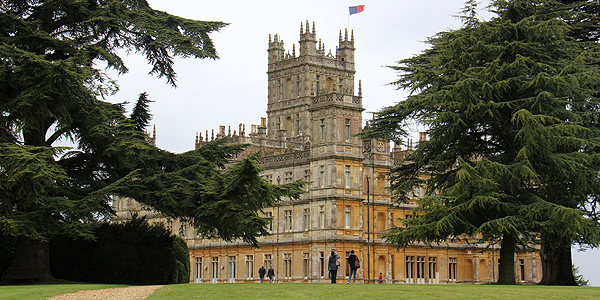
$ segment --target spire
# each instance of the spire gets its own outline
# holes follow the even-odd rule
[[[199,142],[199,137],[198,132],[196,132],[196,136],[195,143],[198,144]]]
[[[339,43],[343,42],[342,41],[342,30],[340,30],[339,33]]]
[[[306,33],[310,33],[309,30],[310,26],[309,28],[309,22],[310,21],[306,20]]]
[[[269,35],[269,42],[270,44],[272,42],[272,38],[270,33]]]
[[[304,34],[303,33],[303,24],[301,21],[300,26],[300,35]]]
[[[351,41],[354,42],[354,34],[352,29],[351,32]]]
[[[208,142],[209,140],[208,141],[209,138],[208,129],[207,131],[206,129],[205,134],[206,132],[205,141]]]
[[[292,54],[295,58],[296,54],[295,44],[293,44]]]
[[[156,139],[156,125],[153,125],[153,139]]]
[[[316,34],[315,23],[315,21],[313,21],[312,33],[315,34]]]
[[[362,87],[361,80],[359,80],[359,84],[358,95],[359,97],[362,96]]]
[[[348,41],[348,29],[345,29],[345,39],[343,40]]]

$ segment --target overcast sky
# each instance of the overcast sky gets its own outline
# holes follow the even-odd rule
[[[363,120],[370,119],[371,113],[401,100],[407,95],[386,84],[395,80],[396,74],[386,66],[419,53],[427,47],[425,40],[441,31],[460,28],[461,22],[456,16],[464,5],[464,0],[370,0],[355,2],[336,0],[304,0],[300,1],[260,0],[251,1],[149,0],[150,5],[155,9],[190,19],[210,21],[222,21],[231,24],[212,35],[220,60],[178,59],[174,67],[178,75],[177,88],[170,87],[164,79],[153,78],[147,75],[150,70],[143,57],[133,54],[125,57],[130,73],[116,77],[120,86],[120,91],[108,99],[112,102],[135,101],[140,93],[147,92],[150,99],[155,100],[150,106],[153,116],[151,123],[156,125],[158,147],[177,153],[192,150],[197,132],[204,134],[205,130],[218,130],[219,125],[231,126],[232,130],[237,130],[238,124],[243,123],[249,132],[252,124],[259,124],[261,117],[266,117],[267,87],[267,51],[269,34],[277,34],[284,40],[286,49],[291,52],[293,43],[298,47],[300,23],[315,22],[317,36],[334,55],[338,41],[339,31],[349,27],[354,30],[355,42],[356,80],[362,80],[364,113]],[[582,273],[593,285],[600,286],[600,274],[599,251],[589,251],[584,254],[574,253],[574,261]],[[363,12],[349,16],[348,6],[365,5]],[[484,10],[490,1],[485,0],[481,5],[483,18],[489,19],[489,14]]]

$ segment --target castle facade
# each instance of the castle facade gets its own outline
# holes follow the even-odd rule
[[[356,136],[362,129],[363,98],[360,80],[355,87],[354,34],[340,31],[339,41],[334,54],[325,52],[323,44],[317,40],[315,24],[301,24],[298,54],[294,43],[291,53],[286,51],[278,35],[269,36],[268,51],[268,87],[267,118],[262,118],[259,125],[251,125],[250,132],[241,124],[234,132],[222,126],[215,132],[196,135],[196,149],[213,140],[228,136],[231,143],[245,143],[250,144],[240,158],[259,152],[263,155],[258,160],[266,180],[274,184],[288,183],[300,179],[310,183],[298,201],[284,200],[264,210],[264,216],[273,219],[268,228],[271,235],[259,238],[260,248],[254,248],[242,242],[203,239],[188,225],[165,219],[152,212],[145,213],[155,220],[162,220],[172,231],[187,239],[192,269],[191,283],[253,282],[259,281],[258,270],[261,266],[274,267],[276,282],[328,282],[327,258],[333,249],[341,256],[338,280],[348,279],[349,267],[345,259],[353,249],[361,262],[357,283],[376,282],[381,272],[386,283],[442,284],[447,283],[488,283],[497,280],[499,252],[498,246],[476,244],[465,239],[434,245],[417,244],[407,249],[398,249],[386,243],[382,237],[389,228],[402,225],[400,219],[411,218],[416,204],[398,204],[391,199],[387,174],[395,164],[400,164],[410,148],[391,147],[388,141],[362,139]],[[515,257],[517,282],[536,283],[541,279],[541,265],[538,251],[518,252]],[[135,200],[118,198],[114,204],[118,218],[128,218],[132,212],[140,212],[141,208]],[[415,190],[411,195],[413,199],[423,196],[424,190]]]

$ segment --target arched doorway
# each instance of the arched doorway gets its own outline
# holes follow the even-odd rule
[[[481,259],[479,265],[479,281],[488,281],[490,280],[488,274],[488,268],[487,263],[488,263],[486,259]]]
[[[464,281],[468,281],[471,282],[474,280],[473,275],[473,261],[470,259],[466,259],[465,262],[464,275],[465,273]]]
[[[375,279],[378,279],[380,274],[381,273],[385,281],[386,273],[387,275],[387,270],[386,257],[382,255],[380,257],[379,255],[377,262],[377,266],[376,270]]]

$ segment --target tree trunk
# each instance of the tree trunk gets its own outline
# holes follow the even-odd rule
[[[24,237],[20,237],[17,242],[15,257],[15,259],[12,265],[13,268],[28,268],[35,267],[43,269],[40,278],[40,282],[49,282],[54,280],[49,267],[49,243]]]
[[[516,284],[515,275],[515,245],[516,247],[515,239],[512,235],[508,234],[504,234],[502,239],[500,252],[499,275],[497,284],[514,285]]]
[[[572,268],[571,245],[571,240],[567,238],[542,233],[541,253],[542,271],[543,272],[542,279],[539,284],[544,285],[553,285],[578,286],[574,276]]]

